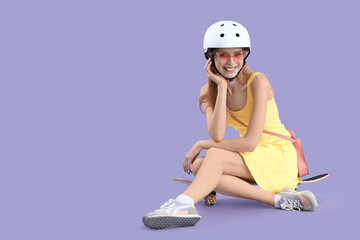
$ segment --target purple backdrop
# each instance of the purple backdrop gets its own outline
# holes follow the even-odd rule
[[[358,216],[358,189],[354,182],[359,164],[357,142],[359,113],[357,95],[360,84],[357,77],[359,48],[358,13],[359,6],[352,1],[301,1],[294,3],[286,1],[183,1],[176,3],[169,1],[63,1],[10,1],[0,4],[1,42],[0,46],[1,76],[0,94],[1,112],[1,224],[0,239],[129,239],[176,239],[223,236],[258,239],[276,235],[294,239],[347,236],[356,233],[354,218]],[[218,195],[218,204],[210,208],[201,202],[196,206],[202,219],[195,227],[169,229],[158,231],[147,229],[141,221],[143,215],[156,209],[170,198],[174,198],[185,190],[186,186],[172,181],[172,177],[193,179],[182,171],[182,162],[185,155],[196,141],[208,138],[205,116],[199,111],[198,101],[200,88],[207,80],[204,69],[205,61],[202,51],[203,36],[208,26],[219,20],[233,20],[242,23],[249,31],[252,43],[252,52],[248,60],[251,69],[266,74],[274,88],[281,121],[287,128],[291,128],[302,141],[311,176],[328,171],[331,176],[324,181],[301,186],[301,190],[310,189],[318,197],[319,207],[315,212],[294,212],[277,210],[263,203]],[[238,133],[228,126],[225,138],[238,137]]]

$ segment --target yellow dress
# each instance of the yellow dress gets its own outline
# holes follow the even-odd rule
[[[239,152],[244,159],[246,164],[250,171],[258,186],[265,190],[276,194],[286,187],[290,187],[294,189],[297,185],[299,181],[298,177],[297,160],[296,151],[291,141],[275,136],[266,133],[262,133],[261,139],[253,152]],[[274,98],[267,101],[267,111],[264,129],[270,131],[291,137],[291,135],[280,121],[277,106]],[[254,78],[260,72],[254,72],[251,75],[247,83],[247,101],[245,107],[238,111],[231,111],[236,117],[248,126],[250,120],[253,107],[253,100],[251,88],[251,83]],[[240,134],[240,136],[245,136],[247,129],[231,117],[229,113],[225,113],[227,114],[226,124],[235,128]]]

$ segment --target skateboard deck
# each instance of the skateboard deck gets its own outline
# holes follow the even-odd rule
[[[307,183],[311,183],[319,181],[324,179],[328,177],[330,175],[327,173],[323,174],[321,174],[310,178],[304,179],[300,179],[299,184]],[[181,183],[190,185],[193,182],[190,180],[188,180],[174,177],[173,180],[174,180]],[[251,183],[255,185],[257,184],[253,183]]]
[[[295,190],[297,190],[300,186],[301,184],[306,183],[311,183],[319,181],[324,179],[328,177],[330,175],[327,173],[323,174],[321,174],[316,176],[305,179],[300,179],[300,180]],[[211,206],[215,205],[216,201],[216,193],[217,192],[213,191],[210,193],[205,197],[204,196],[205,203],[206,205]],[[177,181],[177,182],[189,185],[193,182],[191,180],[183,179],[174,177],[173,180]],[[250,182],[248,182],[254,185],[256,185],[256,183]]]

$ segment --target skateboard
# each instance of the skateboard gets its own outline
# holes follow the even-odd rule
[[[328,177],[329,175],[328,173],[324,173],[316,176],[305,179],[300,179],[300,180],[296,188],[294,189],[297,191],[301,184],[307,183],[311,183],[319,181],[324,179]],[[216,201],[216,193],[215,191],[211,191],[208,195],[204,197],[205,203],[207,206],[211,206],[215,205]],[[189,185],[193,182],[190,180],[188,180],[174,177],[173,180],[185,184]],[[254,185],[256,185],[256,183],[252,182],[248,182]]]

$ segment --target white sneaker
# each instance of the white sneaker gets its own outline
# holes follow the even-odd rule
[[[149,213],[143,216],[142,220],[145,226],[154,229],[161,229],[173,226],[178,227],[194,226],[201,218],[193,204],[183,204],[179,202],[175,199],[169,199],[169,201],[162,205],[159,209]]]
[[[279,194],[281,198],[279,201],[279,205],[280,205],[282,209],[296,211],[294,210],[301,211],[312,211],[318,207],[318,204],[315,195],[311,192],[307,190],[299,192],[295,191],[295,190],[288,187],[284,189],[278,194]]]

